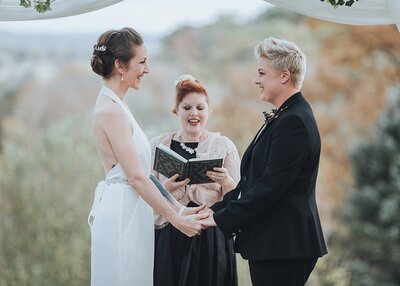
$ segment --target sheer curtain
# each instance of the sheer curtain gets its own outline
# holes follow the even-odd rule
[[[32,8],[25,8],[19,5],[21,0],[0,0],[0,21],[12,21],[33,20],[57,18],[76,15],[100,9],[114,4],[124,0],[57,0],[51,3],[52,10],[44,13],[39,13]]]
[[[341,6],[334,9],[327,1],[323,2],[319,0],[263,0],[274,5],[290,9],[296,12],[312,17],[333,22],[354,25],[369,25],[396,24],[400,32],[400,0],[362,0],[354,3],[352,7]],[[124,0],[57,0],[51,3],[52,10],[44,13],[39,13],[30,8],[25,8],[19,5],[20,0],[0,0],[0,21],[9,21],[34,20],[56,18],[70,16],[88,12],[103,8]],[[245,6],[247,0],[241,0]]]
[[[263,0],[280,7],[286,8],[311,17],[333,22],[354,25],[371,25],[396,24],[399,31],[400,31],[400,0],[360,0],[354,3],[352,7],[341,6],[336,8],[332,7],[327,1],[323,2],[316,0]]]

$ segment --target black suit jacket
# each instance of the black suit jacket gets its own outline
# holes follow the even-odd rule
[[[243,155],[241,166],[241,179],[236,188],[224,196],[223,200],[215,204],[211,208],[214,212],[214,218],[218,226],[229,237],[235,236],[235,252],[240,252],[243,258],[251,260],[284,259],[313,258],[320,257],[327,253],[317,208],[315,196],[315,191],[321,146],[319,131],[311,108],[300,92],[289,98],[282,106],[278,117],[271,121],[252,142]]]

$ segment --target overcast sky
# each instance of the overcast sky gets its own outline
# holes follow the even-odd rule
[[[55,33],[78,32],[102,32],[105,30],[113,28],[120,28],[124,26],[130,26],[142,33],[160,35],[164,35],[169,33],[179,26],[186,24],[198,26],[213,22],[219,14],[233,14],[239,21],[243,21],[264,11],[271,5],[261,0],[248,0],[244,1],[230,0],[147,0],[126,0],[119,3],[97,11],[75,16],[49,20],[23,21],[0,22],[0,30],[19,31],[23,30],[31,32],[44,31]]]

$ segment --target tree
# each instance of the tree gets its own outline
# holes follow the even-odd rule
[[[354,179],[354,187],[349,193],[346,203],[339,213],[339,219],[345,227],[337,236],[332,239],[334,249],[341,252],[348,270],[349,285],[356,285],[371,286],[375,285],[388,286],[400,285],[400,215],[400,93],[397,89],[394,97],[388,100],[389,106],[385,113],[381,115],[377,126],[370,142],[360,145],[351,156],[351,160]]]
[[[26,140],[26,131],[21,125],[17,136],[12,140],[6,140],[0,158],[0,286],[53,286],[88,285],[90,278],[90,232],[86,222],[96,182],[103,174],[97,160],[94,143],[91,137],[89,120],[88,116],[79,116],[54,123],[46,129],[34,140]],[[18,126],[13,126],[17,132]]]
[[[318,50],[314,53],[318,54],[316,68],[310,65],[303,88],[303,90],[316,110],[316,116],[322,138],[322,154],[319,181],[323,190],[319,194],[322,215],[329,214],[329,222],[335,223],[335,219],[330,214],[337,208],[341,206],[346,196],[346,190],[352,181],[348,153],[360,138],[365,138],[365,134],[370,134],[371,126],[375,125],[381,111],[387,107],[387,101],[385,95],[391,91],[400,80],[400,51],[397,47],[400,43],[400,38],[394,35],[398,33],[395,25],[377,26],[349,26],[327,23],[317,20],[307,19],[317,39]],[[308,51],[307,56],[313,56]],[[300,42],[300,46],[305,45]]]

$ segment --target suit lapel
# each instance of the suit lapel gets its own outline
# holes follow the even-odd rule
[[[246,150],[242,158],[241,168],[241,172],[242,172],[248,160],[251,156],[250,156],[255,145],[265,134],[266,130],[276,121],[280,119],[277,116],[277,118],[267,123],[261,127]],[[284,102],[280,108],[281,110],[282,111],[299,102],[304,100],[304,98],[301,93],[302,92],[298,92],[292,96]]]
[[[252,150],[257,142],[258,142],[261,137],[265,133],[268,124],[266,125],[264,124],[259,130],[246,150],[243,156],[241,166],[244,167],[252,152]]]

